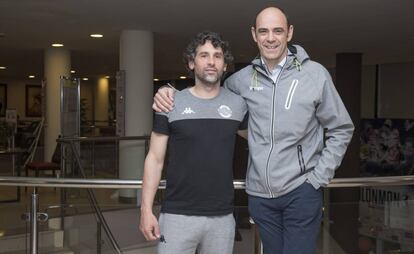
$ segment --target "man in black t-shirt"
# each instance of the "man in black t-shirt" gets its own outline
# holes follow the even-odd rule
[[[236,134],[245,127],[246,104],[241,97],[220,86],[220,80],[228,64],[232,59],[227,43],[222,40],[218,34],[210,32],[204,32],[197,35],[188,46],[184,54],[184,60],[189,70],[195,75],[195,86],[176,93],[174,109],[168,113],[159,113],[155,115],[149,153],[145,161],[141,211],[141,219],[140,228],[147,240],[159,240],[158,254],[192,254],[196,252],[200,254],[232,253],[234,239],[233,196],[233,186],[232,163]],[[159,224],[152,212],[153,201],[161,176],[167,145],[169,149],[166,195],[162,206]]]

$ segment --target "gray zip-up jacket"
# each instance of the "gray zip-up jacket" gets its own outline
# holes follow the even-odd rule
[[[289,55],[275,83],[268,75],[266,69],[262,64],[260,58],[253,60],[252,64],[234,74],[226,80],[225,86],[232,91],[242,96],[247,102],[249,114],[248,129],[249,159],[248,170],[246,180],[246,192],[251,195],[268,198],[278,197],[291,191],[306,181],[312,184],[315,189],[327,185],[334,176],[334,172],[340,164],[353,134],[354,127],[349,115],[342,101],[335,88],[329,73],[322,65],[310,60],[308,55],[302,47],[295,45],[289,47]],[[327,138],[324,145],[324,129]]]

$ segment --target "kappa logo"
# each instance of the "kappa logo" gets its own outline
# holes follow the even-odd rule
[[[190,108],[192,107],[186,107],[182,113],[180,114],[195,114],[195,112]]]
[[[218,113],[224,118],[230,118],[232,115],[232,111],[230,107],[226,105],[221,105],[218,109]]]

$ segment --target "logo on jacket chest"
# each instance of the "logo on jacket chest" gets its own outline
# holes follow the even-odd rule
[[[252,91],[260,91],[264,90],[264,87],[262,86],[255,86],[251,85],[250,87],[249,85],[249,90]]]

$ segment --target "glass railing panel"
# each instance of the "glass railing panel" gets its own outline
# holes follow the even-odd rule
[[[54,188],[37,188],[36,194],[37,198],[34,197],[32,187],[21,187],[21,192],[18,200],[4,202],[0,202],[0,209],[1,213],[0,220],[0,253],[28,253],[31,248],[31,216],[30,218],[31,205],[34,200],[37,200],[37,226],[38,232],[37,236],[38,240],[38,253],[50,253],[54,251],[66,251],[64,243],[64,232],[59,223],[53,215],[52,206],[59,206],[60,200],[58,191]],[[3,189],[9,187],[0,186],[2,197],[8,192]]]
[[[0,191],[1,195],[0,202],[0,253],[10,253],[16,251],[24,251],[29,247],[28,236],[29,225],[25,219],[31,202],[27,198],[17,199],[17,192],[16,187],[12,187],[0,186]]]
[[[68,198],[65,202],[61,202],[61,188],[37,188],[39,206],[38,213],[47,214],[49,220],[39,223],[39,253],[45,253],[52,251],[64,250],[69,253],[115,253],[108,235],[97,220],[94,212],[88,200],[85,189],[66,188]],[[96,197],[106,222],[123,253],[134,253],[145,254],[156,253],[157,242],[147,242],[139,230],[140,210],[136,203],[129,204],[120,202],[114,189],[94,189]],[[3,218],[8,218],[1,220],[1,228],[6,235],[12,232],[21,234],[25,242],[23,247],[28,251],[29,247],[29,237],[30,225],[20,218],[30,207],[30,198],[32,189],[30,186],[27,191],[22,193],[22,198],[19,203],[1,204]],[[237,225],[234,249],[234,253],[244,254],[253,253],[255,245],[255,227],[249,223],[247,207],[237,207],[235,214]],[[158,193],[154,204],[154,215],[159,216],[162,193]],[[7,245],[0,244],[0,249],[5,249]],[[2,253],[9,253],[8,249]]]
[[[249,216],[247,206],[236,206],[234,211],[234,215],[236,224],[235,233],[235,238],[233,254],[251,254],[255,253],[255,242],[257,239],[257,230],[255,226]]]
[[[64,189],[59,188],[55,190],[53,188],[47,192],[39,189],[39,211],[48,214],[49,218],[44,230],[54,230],[55,232],[53,241],[57,242],[57,246],[67,251],[71,251],[74,253],[117,253],[113,249],[106,232],[101,225],[93,208],[89,201],[87,189],[66,188]],[[43,237],[39,234],[39,243],[52,241],[48,236]],[[109,195],[106,199],[111,199]],[[66,196],[66,200],[61,198]],[[101,198],[102,194],[97,196]],[[108,191],[103,189],[100,191]],[[104,214],[106,212],[100,211]]]
[[[391,187],[386,186],[382,187],[370,187],[333,189],[325,190],[325,194],[330,196],[325,205],[325,211],[321,231],[319,249],[319,253],[365,253],[369,254],[396,253],[414,253],[414,186],[395,186]]]
[[[113,141],[104,141],[98,142],[94,141],[86,142],[81,143],[80,150],[81,159],[82,165],[88,178],[106,178],[113,179],[118,177],[118,148],[117,141],[115,140]]]
[[[348,253],[352,254],[357,253],[377,254],[384,253],[414,253],[414,217],[414,186],[340,188],[334,188],[324,189],[324,207],[316,253]],[[86,189],[74,188],[66,188],[66,195],[61,195],[62,189],[39,187],[37,192],[39,196],[39,212],[48,214],[49,218],[48,222],[39,222],[40,233],[39,238],[40,253],[51,246],[41,245],[47,243],[53,243],[53,248],[64,248],[75,253],[80,249],[90,249],[92,253],[115,253],[112,247],[110,235],[97,222],[95,215],[95,210],[91,208],[89,197]],[[131,203],[125,203],[124,199],[120,198],[116,189],[94,189],[94,195],[111,233],[124,253],[134,253],[145,254],[154,252],[156,243],[146,243],[138,229],[139,221],[139,208],[133,198]],[[252,248],[256,250],[256,230],[254,226],[250,227],[246,221],[248,214],[246,209],[237,199],[235,216],[238,223],[240,236],[236,237],[234,253],[244,254],[253,253]],[[31,187],[25,192],[22,186],[21,200],[10,203],[0,203],[2,213],[0,227],[9,232],[14,231],[6,226],[10,216],[10,221],[17,220],[30,206]],[[159,210],[162,199],[162,189],[157,195],[154,205],[155,212]],[[371,182],[366,179],[353,180],[347,179],[336,179],[361,184],[362,180],[366,182]],[[379,178],[371,183],[387,183],[391,179]],[[13,224],[16,228],[28,225],[23,221]],[[19,207],[11,212],[7,212],[7,205]],[[404,177],[401,182],[407,181],[412,178]],[[37,181],[26,179],[22,178],[22,181]],[[42,178],[41,183],[48,182]],[[66,182],[62,179],[55,182]],[[112,181],[120,184],[122,181]],[[14,187],[4,187],[13,190]],[[6,239],[0,236],[0,240]]]

